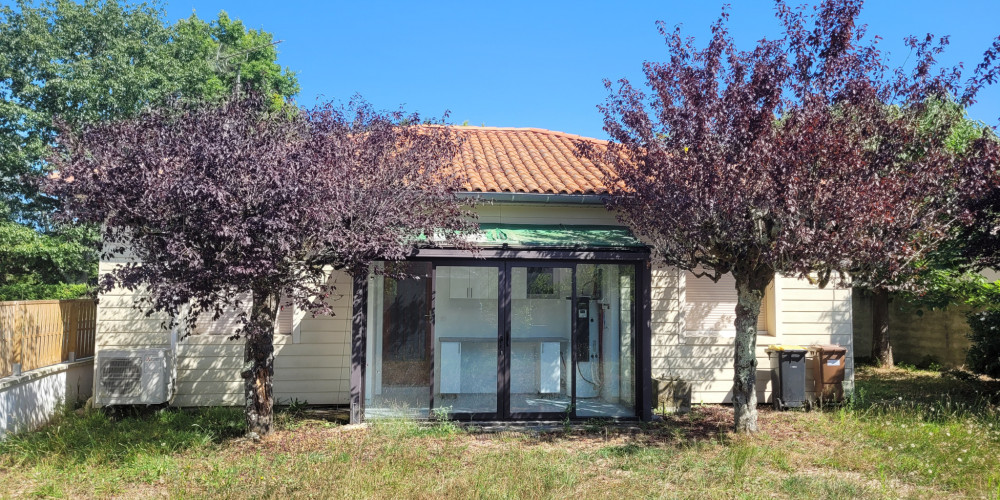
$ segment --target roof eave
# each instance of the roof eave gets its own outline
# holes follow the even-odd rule
[[[563,194],[496,192],[458,192],[459,198],[473,199],[477,201],[519,203],[556,204],[601,205],[603,205],[608,196],[604,194]]]

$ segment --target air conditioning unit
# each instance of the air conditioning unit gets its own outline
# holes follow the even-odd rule
[[[166,349],[135,349],[133,350],[102,350],[98,352],[96,375],[97,379],[95,400],[96,406],[151,404],[160,404],[168,401],[171,387],[170,352]]]

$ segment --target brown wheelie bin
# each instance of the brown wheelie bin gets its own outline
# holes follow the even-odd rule
[[[828,402],[841,402],[844,396],[843,385],[845,377],[845,369],[847,349],[839,345],[820,345],[811,347],[815,354],[814,373],[815,392],[820,404]]]

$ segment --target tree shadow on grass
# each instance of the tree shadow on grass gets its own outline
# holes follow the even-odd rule
[[[670,446],[683,447],[699,442],[710,441],[725,443],[729,441],[732,435],[733,421],[733,411],[731,407],[716,405],[697,406],[686,414],[671,414],[664,416],[662,421],[654,422],[616,422],[608,420],[594,420],[571,426],[568,430],[541,432],[527,438],[529,444],[547,443],[552,444],[570,441],[590,442],[597,440],[611,441],[625,439],[627,443],[616,448],[616,453],[631,454],[638,452],[642,447],[661,446]]]

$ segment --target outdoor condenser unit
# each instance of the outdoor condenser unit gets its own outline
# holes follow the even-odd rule
[[[133,350],[101,350],[97,356],[97,392],[95,400],[96,406],[150,404],[159,404],[169,401],[171,380],[170,361],[170,352],[166,349],[135,349]]]

